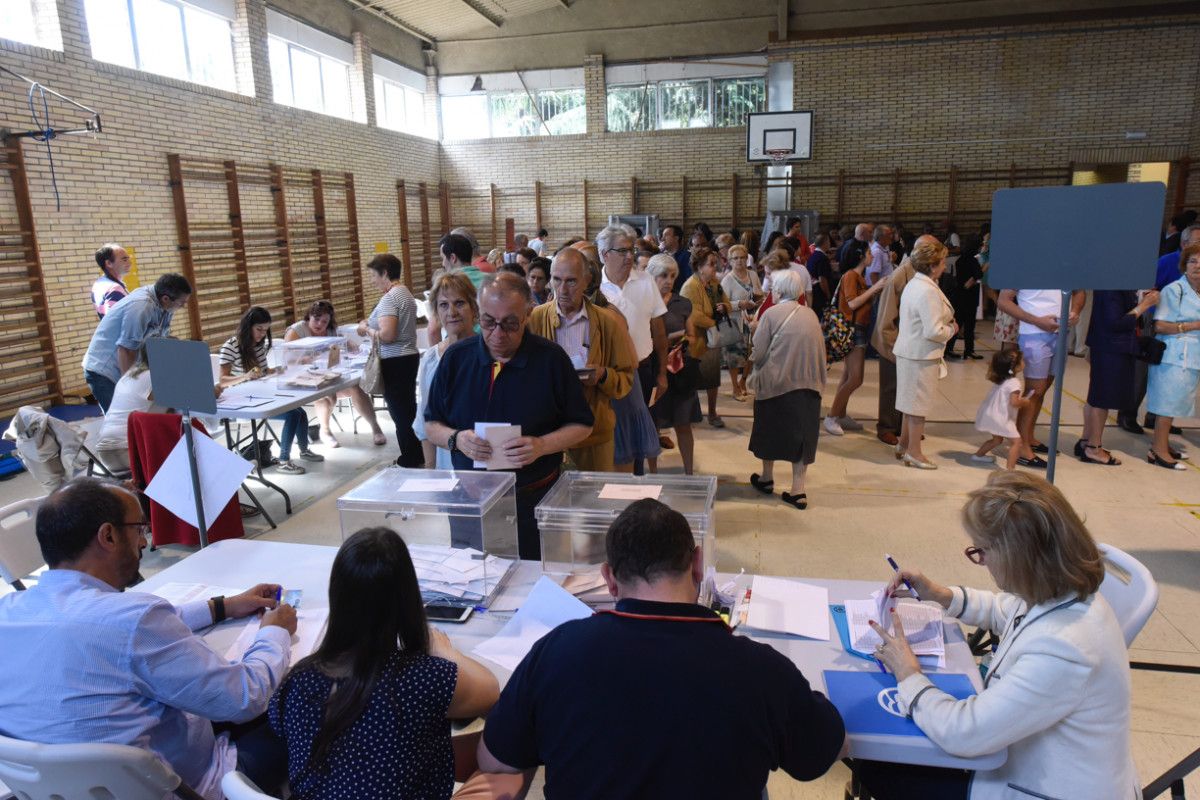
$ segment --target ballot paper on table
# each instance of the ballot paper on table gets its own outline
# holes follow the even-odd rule
[[[304,608],[297,610],[297,631],[291,638],[290,667],[294,667],[297,662],[313,652],[319,644],[326,628],[329,613],[327,608]],[[225,653],[226,659],[232,662],[240,662],[261,628],[261,617],[252,617],[244,625],[236,640]]]
[[[511,671],[515,669],[537,641],[557,626],[570,620],[586,618],[592,615],[592,610],[544,574],[538,581],[519,609],[497,634],[474,648],[476,654]]]
[[[884,586],[865,599],[849,599],[845,601],[847,625],[850,640],[854,649],[860,652],[869,653],[883,641],[869,625],[869,621],[874,620],[894,634],[890,609],[895,608],[912,651],[924,665],[945,666],[945,646],[942,608],[932,604],[909,602],[893,602]]]
[[[516,563],[514,559],[506,559],[471,548],[459,548],[437,545],[410,544],[409,549],[423,597],[427,602],[450,601],[483,601],[489,597],[507,573]]]
[[[792,580],[756,575],[753,579],[746,624],[756,629],[801,636],[825,641],[829,640],[828,591],[823,587],[815,586]]]
[[[598,499],[629,500],[652,499],[657,500],[660,496],[663,488],[661,484],[629,484],[607,483],[602,486]]]
[[[492,449],[492,456],[486,461],[474,461],[473,466],[478,469],[496,470],[517,469],[518,465],[512,462],[503,452],[503,447],[505,443],[522,435],[520,426],[506,423],[484,422],[477,422],[474,426],[475,435],[488,441]]]
[[[209,527],[234,495],[252,468],[252,463],[195,430],[193,437],[196,464],[205,519]],[[145,494],[188,524],[198,527],[186,442],[182,436],[146,488]]]

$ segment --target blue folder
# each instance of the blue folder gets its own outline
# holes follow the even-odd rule
[[[913,721],[899,714],[897,681],[893,675],[872,671],[845,671],[827,670],[823,673],[829,699],[840,712],[848,733],[863,734],[919,736],[924,735]],[[966,674],[937,673],[927,675],[934,685],[957,699],[965,699],[976,693]]]
[[[843,604],[830,604],[829,609],[837,630],[844,650],[850,654],[866,660],[874,661],[875,659],[873,655],[859,651],[853,648],[850,641],[845,608]]]

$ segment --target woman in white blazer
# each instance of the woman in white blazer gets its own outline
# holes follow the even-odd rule
[[[905,287],[900,299],[898,333],[893,350],[896,360],[897,387],[895,408],[903,413],[902,429],[896,448],[896,457],[908,466],[924,469],[936,469],[937,465],[929,461],[922,452],[922,439],[925,421],[932,409],[937,383],[944,368],[943,356],[946,343],[957,330],[952,306],[936,283],[945,269],[947,248],[936,241],[923,241],[912,250],[910,260],[916,274]]]
[[[998,768],[976,773],[859,761],[856,770],[877,800],[917,798],[968,800],[1133,800],[1142,796],[1130,749],[1130,672],[1122,630],[1112,610],[1098,591],[1105,574],[1101,555],[1085,525],[1056,487],[1026,472],[994,471],[985,486],[971,493],[961,515],[972,545],[964,552],[972,562],[986,566],[1001,593],[938,585],[918,572],[900,571],[890,589],[908,581],[924,600],[935,600],[966,625],[985,627],[999,634],[1000,643],[989,664],[982,693],[960,701],[936,688],[921,671],[893,611],[894,637],[875,626],[884,642],[875,652],[898,680],[901,707],[933,742],[952,755],[969,758],[1007,749],[1007,761]]]

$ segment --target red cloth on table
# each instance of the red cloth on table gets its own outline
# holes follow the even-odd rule
[[[128,437],[132,482],[143,491],[181,439],[182,415],[133,412],[128,420]],[[177,544],[200,546],[198,528],[185,522],[154,501],[150,501],[150,520],[154,545]],[[236,493],[215,520],[207,520],[209,542],[244,536],[244,528]],[[193,418],[193,428],[201,434],[208,435],[204,425]]]

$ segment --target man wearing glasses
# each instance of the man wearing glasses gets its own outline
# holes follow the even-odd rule
[[[595,421],[572,361],[558,344],[526,331],[531,300],[529,285],[517,275],[502,272],[482,288],[479,299],[481,335],[457,342],[445,351],[431,386],[425,413],[427,438],[436,446],[450,450],[455,470],[475,469],[474,462],[485,462],[495,455],[489,440],[475,433],[476,423],[498,423],[520,426],[521,435],[504,442],[500,455],[516,467],[516,495],[519,554],[523,559],[541,559],[540,538],[533,510],[558,478],[563,452],[587,439]]]
[[[245,723],[260,717],[288,668],[291,636],[297,630],[295,609],[276,602],[277,585],[260,584],[240,594],[174,606],[153,594],[126,590],[136,579],[149,528],[137,497],[121,485],[95,478],[78,478],[44,499],[37,512],[36,536],[48,567],[33,588],[0,597],[0,675],[1,734],[38,743],[100,742],[144,746],[162,758],[202,797],[219,800],[221,776],[237,767],[262,787],[279,787],[286,778],[286,757],[264,723],[240,727],[240,734],[216,733],[212,722]],[[235,663],[221,657],[193,632],[224,620],[264,612],[260,627],[247,651]]]
[[[663,317],[666,313],[666,307],[654,281],[643,272],[633,269],[635,258],[633,243],[623,229],[611,226],[601,230],[596,239],[597,250],[603,262],[601,290],[605,296],[625,317],[638,361],[638,370],[643,399],[648,405],[653,388],[657,388],[660,397],[667,391],[667,373],[666,369],[667,339]]]

